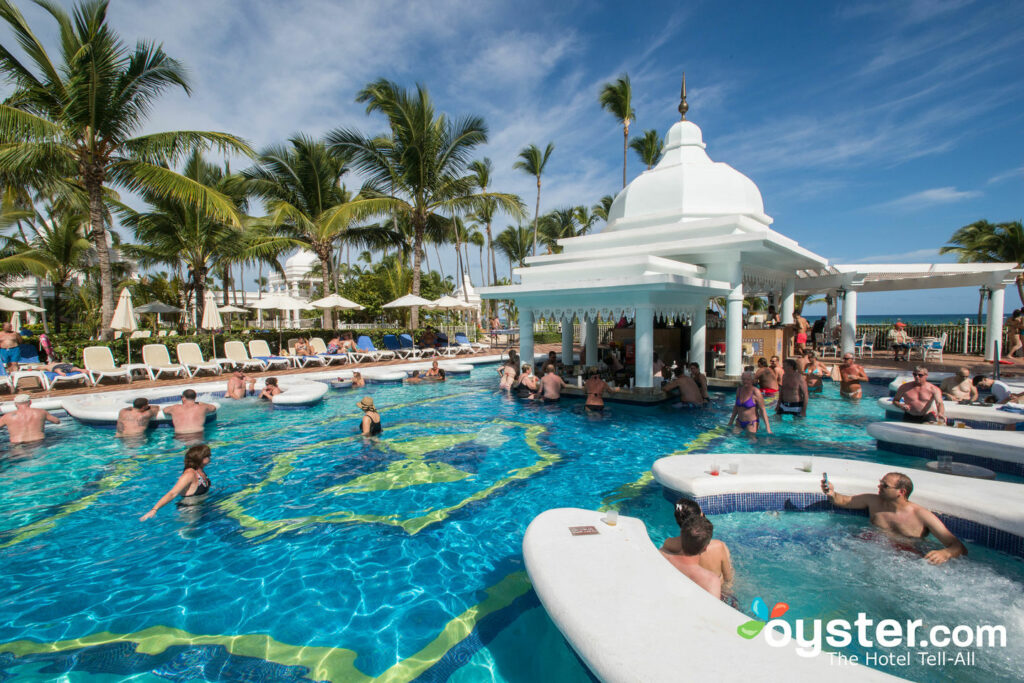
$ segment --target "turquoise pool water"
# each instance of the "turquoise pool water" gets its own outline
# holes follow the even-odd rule
[[[214,454],[207,471],[215,485],[208,501],[192,509],[167,506],[146,524],[137,519],[172,485],[181,469],[183,446],[163,427],[139,443],[121,443],[107,430],[70,423],[49,429],[45,446],[7,448],[0,461],[0,675],[18,680],[353,680],[553,680],[589,680],[529,590],[521,556],[521,537],[532,516],[551,507],[635,506],[661,516],[671,511],[648,474],[652,461],[670,453],[761,451],[804,452],[877,460],[908,468],[923,467],[924,459],[877,452],[862,426],[881,415],[873,399],[886,391],[879,385],[859,405],[839,400],[833,387],[812,405],[811,420],[776,423],[776,436],[755,438],[724,436],[729,404],[720,397],[712,411],[692,412],[613,405],[601,416],[584,414],[580,403],[569,400],[554,406],[522,403],[497,392],[495,371],[483,367],[439,385],[372,385],[364,391],[332,391],[322,404],[306,411],[278,411],[254,401],[225,404],[206,435]],[[369,441],[353,435],[359,416],[355,401],[370,393],[382,410],[384,438]],[[538,656],[523,658],[524,647]]]

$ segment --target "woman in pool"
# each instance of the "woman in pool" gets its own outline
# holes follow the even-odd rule
[[[823,383],[822,378],[826,375],[828,368],[817,359],[816,353],[809,349],[805,351],[806,362],[803,369],[806,379],[809,392],[815,392],[820,393],[823,389]]]
[[[499,388],[503,390],[510,390],[514,384],[517,374],[516,367],[510,359],[502,369]]]
[[[361,420],[360,428],[361,432],[364,436],[375,436],[380,434],[382,430],[381,416],[377,411],[372,397],[366,396],[359,401],[357,405],[363,410],[364,414]]]
[[[140,521],[148,520],[155,515],[157,511],[178,496],[182,496],[181,504],[193,504],[201,501],[212,485],[203,468],[210,463],[211,451],[208,445],[202,444],[190,446],[186,451],[184,461],[184,469],[176,484],[154,505],[152,509],[141,517]]]
[[[729,550],[725,543],[717,539],[713,539],[699,557],[700,566],[718,575],[722,582],[723,593],[731,584],[734,577],[734,571]],[[700,506],[697,502],[686,498],[680,498],[675,504],[674,517],[681,530],[692,517],[704,515]],[[677,536],[666,539],[661,548],[661,552],[667,555],[681,554],[681,539]]]
[[[600,376],[597,370],[595,369],[590,371],[588,378],[584,386],[586,394],[586,398],[584,408],[587,411],[602,412],[605,406],[603,398],[604,393],[608,391],[618,391],[618,388],[612,389]]]
[[[518,388],[518,396],[521,398],[528,398],[538,390],[538,379],[532,370],[531,365],[523,363],[521,367],[521,372],[518,379],[513,385],[514,388]]]
[[[275,396],[283,392],[279,386],[276,378],[271,377],[266,379],[264,388],[258,397],[259,399],[266,400],[270,400]]]
[[[737,389],[736,397],[733,410],[728,424],[731,428],[736,421],[739,429],[751,434],[756,434],[761,420],[763,420],[766,433],[771,434],[771,430],[765,407],[763,396],[761,392],[754,384],[754,374],[748,371],[742,374],[741,379],[742,383]]]
[[[365,381],[362,377],[360,372],[354,371],[352,377],[352,388],[361,388],[365,387]]]

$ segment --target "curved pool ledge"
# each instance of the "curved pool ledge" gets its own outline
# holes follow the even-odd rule
[[[708,594],[674,568],[653,544],[641,519],[620,516],[616,527],[605,525],[602,513],[573,508],[548,509],[533,519],[524,536],[523,549],[526,567],[534,589],[551,619],[590,671],[605,683],[644,681],[717,680],[855,681],[895,681],[900,679],[859,665],[831,666],[829,656],[805,658],[798,655],[794,644],[784,648],[772,648],[761,637],[749,640],[739,636],[736,629],[750,618]],[[598,534],[572,536],[568,529],[577,526],[594,526]]]
[[[670,498],[678,494],[698,500],[707,515],[741,511],[788,510],[824,510],[835,509],[821,492],[820,483],[824,471],[839,492],[847,495],[877,491],[878,482],[886,473],[896,470],[894,466],[862,461],[826,457],[768,454],[703,454],[660,458],[652,467],[655,479],[665,488]],[[905,470],[915,484],[911,500],[935,512],[957,536],[1024,558],[1024,519],[1020,502],[1024,493],[1024,485],[1007,482],[973,479],[923,470]],[[738,474],[709,475],[709,467],[713,460],[723,465],[738,463]],[[998,436],[1024,437],[1013,432],[983,432]],[[805,473],[801,466],[810,459],[813,471]],[[946,429],[957,432],[972,431],[953,428],[925,427],[923,429]],[[903,423],[875,423],[903,427]]]
[[[977,465],[1000,472],[1024,476],[1024,433],[1017,431],[1004,431],[981,429],[963,429],[949,426],[923,425],[900,422],[875,422],[867,426],[867,433],[876,440],[880,449],[917,456],[934,458],[940,455],[952,455],[955,460]]]
[[[947,421],[960,421],[973,428],[987,430],[1024,430],[1024,414],[998,410],[996,404],[976,405],[962,405],[952,402],[944,402],[944,408]],[[878,398],[877,404],[886,412],[886,419],[902,420],[904,412],[901,408],[893,405],[891,397]]]

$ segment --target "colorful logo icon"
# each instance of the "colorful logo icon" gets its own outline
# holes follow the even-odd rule
[[[751,604],[751,610],[757,618],[746,622],[737,627],[737,633],[742,637],[749,640],[754,638],[761,632],[768,621],[782,616],[788,611],[789,605],[782,602],[775,603],[770,612],[764,600],[760,597],[756,597]]]

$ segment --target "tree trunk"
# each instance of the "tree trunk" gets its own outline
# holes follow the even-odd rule
[[[330,254],[329,251],[320,255],[322,274],[322,285],[324,289],[324,296],[326,296],[329,283],[329,258]],[[332,308],[324,308],[323,321],[324,329],[333,329],[333,323]]]
[[[437,257],[439,267],[439,271],[443,280],[446,279],[445,270],[444,272],[443,263],[440,255],[439,246],[435,243],[435,253]]]
[[[484,262],[484,245],[480,243],[479,248],[479,262],[481,278],[481,285],[484,285],[486,282],[486,278]]]
[[[207,267],[204,265],[194,269],[195,291],[196,328],[200,328],[202,323],[202,318],[204,313],[205,293],[205,287],[207,276]]]
[[[462,247],[459,226],[453,223],[455,236],[457,260],[457,272],[456,277],[458,281],[456,287],[460,286],[463,280],[462,253]],[[468,302],[468,293],[464,294]]]
[[[627,153],[628,147],[629,125],[629,121],[627,118],[624,122],[623,165],[623,188],[625,188],[627,183]]]
[[[101,318],[100,338],[110,341],[113,337],[113,331],[110,326],[114,310],[113,288],[110,256],[104,222],[102,187],[104,178],[102,167],[84,168],[82,173],[89,200],[90,228],[90,236],[96,249],[98,266],[100,273]]]
[[[534,242],[533,255],[537,256],[538,232],[539,206],[541,190],[541,182],[539,174],[537,177],[537,194],[535,210],[533,242]]]
[[[420,292],[421,278],[421,265],[423,254],[423,242],[425,227],[421,222],[415,220],[414,227],[413,272],[413,279],[412,294],[418,296]],[[418,328],[419,318],[419,306],[412,306],[410,313],[410,327],[414,330]]]
[[[60,299],[63,289],[63,283],[59,284],[57,282],[53,282],[54,300],[53,308],[54,314],[54,322],[56,334],[61,334],[61,324],[60,313],[61,315]],[[51,363],[54,359],[50,359]]]

